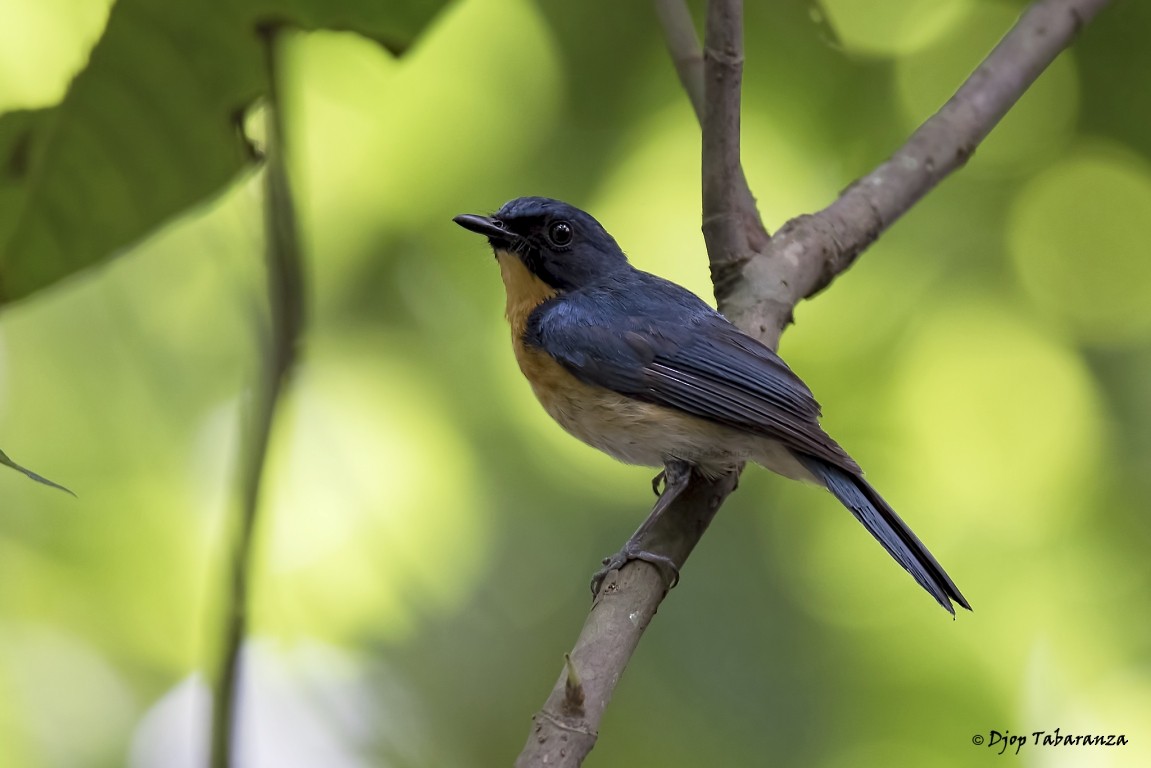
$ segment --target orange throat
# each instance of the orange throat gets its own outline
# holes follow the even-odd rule
[[[532,311],[542,303],[556,296],[558,292],[529,271],[517,255],[502,249],[496,255],[506,293],[506,308],[505,313],[510,325],[517,358],[521,355],[522,340],[528,318]]]

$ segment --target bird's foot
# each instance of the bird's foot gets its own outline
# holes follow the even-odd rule
[[[680,571],[678,565],[669,557],[642,549],[635,540],[629,540],[620,551],[602,560],[603,567],[593,574],[590,586],[593,596],[598,595],[605,579],[611,571],[618,570],[631,560],[638,560],[649,563],[660,573],[668,590],[672,589],[678,584]]]
[[[604,566],[594,574],[591,581],[592,596],[598,595],[605,579],[611,571],[617,570],[631,560],[641,560],[654,566],[662,577],[668,590],[674,588],[679,580],[679,567],[670,557],[646,550],[642,544],[648,533],[667,509],[679,496],[688,485],[692,471],[692,465],[684,460],[670,459],[665,463],[665,469],[653,478],[652,487],[659,498],[648,517],[628,540],[620,551],[602,561]]]

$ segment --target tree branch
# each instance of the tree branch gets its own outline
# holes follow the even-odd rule
[[[533,716],[533,728],[516,763],[517,768],[573,768],[580,765],[596,743],[598,725],[626,664],[667,592],[663,575],[648,563],[633,561],[605,578],[570,656],[570,664],[578,680],[578,691],[573,694],[567,664],[542,709]],[[676,498],[641,543],[644,549],[668,556],[681,567],[726,498],[737,487],[736,473],[712,482],[693,474],[691,485]]]
[[[739,279],[738,267],[768,243],[768,236],[743,171],[740,158],[741,94],[743,59],[743,0],[711,0],[707,7],[704,55],[704,107],[701,119],[702,145],[702,227],[710,263],[712,281],[718,296],[727,291],[732,281]]]
[[[709,0],[706,25],[702,104],[695,85],[699,45],[687,32],[694,29],[683,0],[654,0],[678,74],[699,115],[703,134],[703,227],[719,307],[732,322],[774,348],[797,303],[824,288],[891,224],[945,176],[961,166],[1023,92],[1109,0],[1038,0],[943,108],[920,127],[890,159],[850,187],[825,210],[793,219],[769,240],[739,164],[739,94],[742,65],[742,5],[740,0]],[[633,561],[606,578],[562,674],[542,710],[533,717],[533,729],[516,767],[578,767],[594,745],[601,717],[632,653],[666,593],[659,573],[645,563]],[[668,556],[682,566],[726,497],[737,487],[737,473],[713,482],[693,474],[686,491],[670,506],[643,549]]]
[[[277,406],[297,357],[297,346],[302,330],[304,314],[303,275],[295,210],[288,178],[284,151],[282,104],[277,82],[277,29],[261,29],[268,82],[266,161],[264,173],[264,214],[269,313],[267,337],[263,340],[265,357],[246,432],[240,481],[241,505],[240,518],[230,541],[229,590],[225,597],[224,638],[220,668],[214,687],[210,759],[213,768],[228,768],[236,763],[238,712],[242,682],[242,644],[246,635],[253,545],[264,465]]]
[[[924,122],[901,148],[877,168],[848,187],[834,203],[816,214],[799,216],[785,224],[767,246],[740,266],[740,278],[716,290],[722,311],[739,326],[775,347],[798,302],[819,292],[850,265],[874,240],[945,177],[965,164],[980,143],[1035,80],[1110,0],[1039,0],[1028,7],[1019,20],[952,97],[937,113]]]
[[[703,229],[708,248],[712,280],[718,292],[726,293],[728,284],[739,277],[739,268],[769,241],[740,162],[740,92],[743,59],[742,36],[742,3],[728,0],[708,4],[706,52],[701,49],[692,19],[684,0],[654,0],[657,16],[663,28],[669,52],[680,80],[701,124],[703,136],[702,163],[704,220]]]

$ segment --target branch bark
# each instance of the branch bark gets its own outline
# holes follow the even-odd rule
[[[775,348],[797,302],[822,290],[888,227],[947,175],[959,168],[1029,86],[1109,0],[1037,0],[940,111],[926,121],[892,157],[844,191],[836,201],[818,213],[796,217],[769,239],[739,164],[739,114],[742,58],[742,0],[709,0],[700,88],[699,47],[684,0],[654,0],[676,69],[699,117],[703,134],[703,227],[719,309],[737,326]],[[631,562],[604,580],[565,669],[543,708],[533,718],[533,730],[515,766],[578,767],[594,745],[601,717],[632,653],[666,593],[659,573],[644,562]],[[672,505],[643,547],[651,552],[668,555],[681,567],[725,499],[736,488],[737,474],[711,482],[694,474],[687,489]]]
[[[740,158],[741,92],[743,61],[743,0],[712,0],[708,3],[705,31],[704,69],[704,107],[701,119],[702,145],[702,228],[708,253],[713,285],[718,295],[733,289],[732,282],[739,279],[739,266],[766,245],[769,239],[743,171]]]
[[[708,3],[705,49],[701,49],[692,19],[684,0],[653,0],[675,69],[701,124],[702,133],[703,229],[708,252],[713,284],[719,294],[731,290],[730,283],[739,278],[739,267],[767,244],[769,239],[743,171],[740,159],[740,104],[743,58],[742,31],[742,3],[729,0]]]
[[[519,768],[579,766],[596,743],[598,726],[621,674],[667,591],[663,575],[647,563],[633,561],[607,576],[594,600],[581,634],[569,657],[576,679],[573,684],[567,663],[542,709],[533,716],[533,726],[526,745],[514,764]],[[681,568],[725,499],[737,486],[737,474],[711,482],[693,474],[689,488],[679,495],[642,541],[644,549],[671,557]]]

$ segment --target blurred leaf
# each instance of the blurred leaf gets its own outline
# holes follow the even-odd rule
[[[260,27],[275,24],[311,29],[328,28],[354,31],[379,42],[395,55],[405,50],[445,0],[402,0],[380,4],[374,0],[212,0],[200,4],[173,0],[120,0],[112,9],[104,35],[92,52],[88,66],[75,78],[61,104],[50,109],[16,112],[0,117],[0,302],[16,300],[97,262],[137,240],[166,219],[216,193],[254,158],[239,126],[245,110],[267,90],[260,54]]]
[[[53,488],[55,488],[75,496],[71,490],[48,479],[26,468],[19,465],[12,460],[0,449],[0,463],[13,469],[23,474],[33,480]]]

